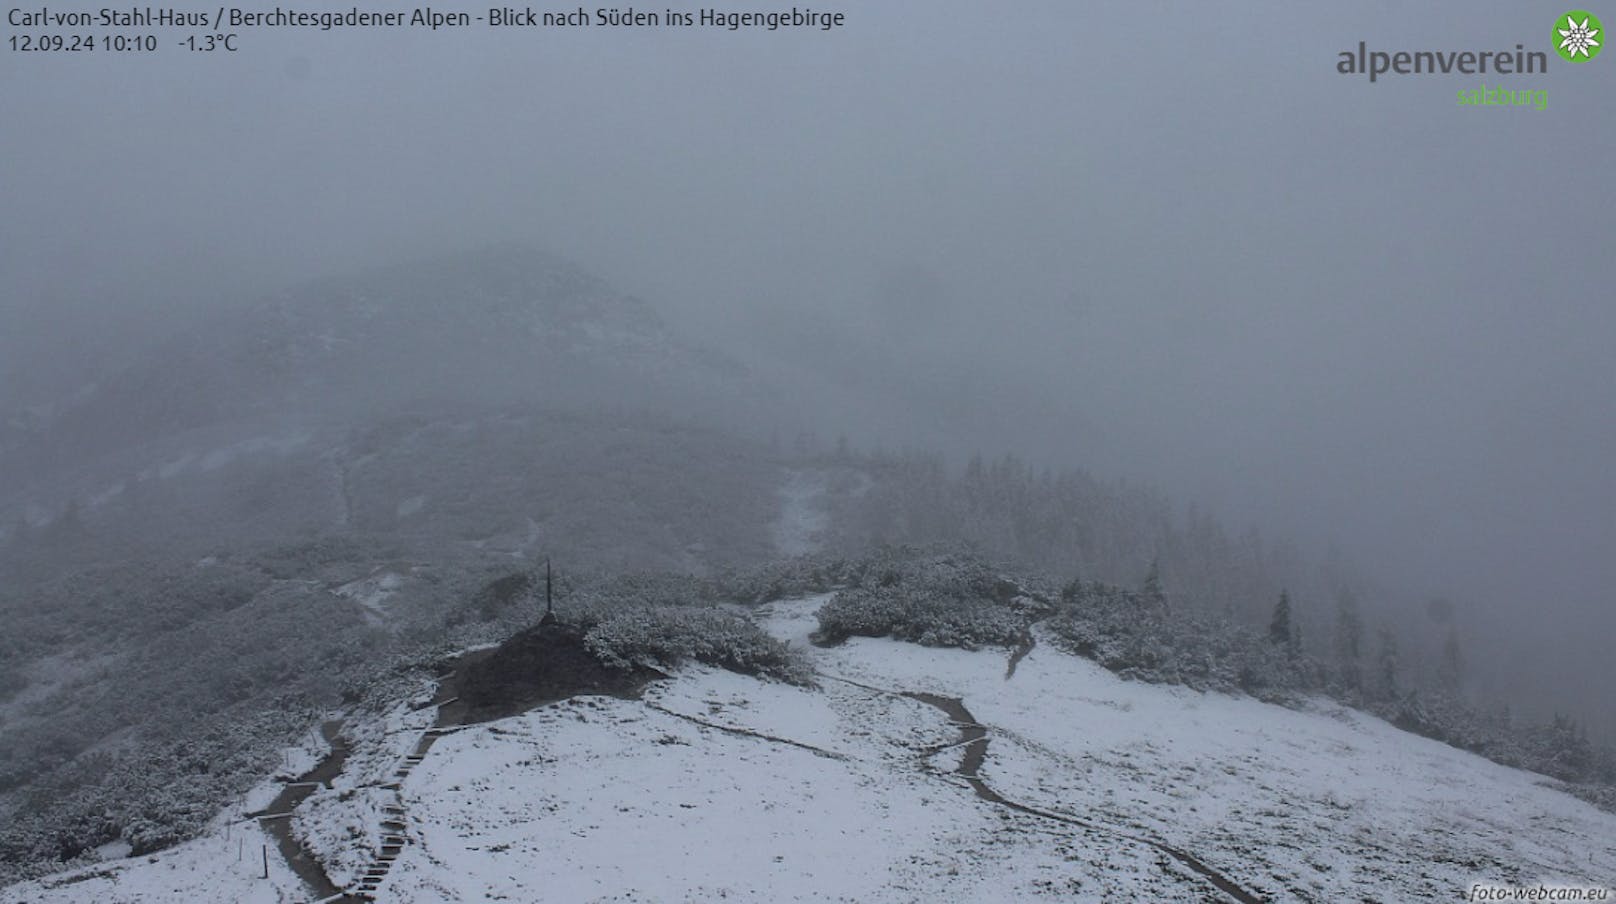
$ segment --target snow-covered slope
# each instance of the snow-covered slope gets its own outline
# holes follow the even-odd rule
[[[431,522],[439,513],[420,487],[357,512],[344,508],[342,482],[379,456],[382,467],[408,457],[414,473],[454,471],[462,445],[448,428],[500,430],[490,411],[657,412],[671,423],[749,424],[772,409],[768,389],[738,362],[671,329],[651,306],[564,259],[534,249],[501,245],[312,282],[252,304],[229,308],[187,327],[107,378],[33,409],[15,410],[0,391],[0,541],[19,524],[46,529],[70,510],[104,533],[134,533],[228,511],[231,519],[263,522],[260,532],[282,537],[322,528],[385,528],[395,521]],[[218,484],[259,487],[260,499],[235,507],[215,496],[202,505],[191,497]],[[499,456],[507,438],[477,434],[473,454]],[[121,509],[140,509],[138,529],[114,519]],[[504,468],[496,476],[516,479],[521,471]],[[433,487],[439,500],[453,496],[447,488]]]
[[[379,901],[1048,900],[1456,900],[1474,885],[1600,884],[1616,875],[1616,818],[1548,787],[1546,780],[1401,732],[1378,720],[1322,702],[1308,713],[1243,699],[1125,682],[1087,662],[1038,645],[1007,679],[1003,652],[930,649],[883,640],[855,639],[838,648],[809,651],[823,677],[817,689],[801,689],[705,668],[689,668],[635,700],[583,697],[444,736],[393,792],[404,810],[406,844],[378,890]],[[101,867],[111,878],[17,886],[0,894],[4,901],[67,901],[86,889],[104,901],[237,899],[247,889],[220,837],[209,837],[164,855]],[[351,766],[303,827],[327,846],[377,812],[374,792],[342,792],[410,747],[404,712],[371,731],[387,745],[373,767]],[[958,699],[986,729],[986,749],[976,776],[999,801],[986,799],[957,772],[973,747],[960,744],[962,728],[929,702],[893,692],[924,692]],[[774,604],[762,616],[774,633],[804,644],[820,599]],[[294,899],[298,885],[272,857],[270,885]],[[1221,890],[1185,858],[1222,877],[1237,893]],[[349,832],[357,849],[376,842],[371,832]],[[216,875],[198,868],[211,857],[221,865]]]

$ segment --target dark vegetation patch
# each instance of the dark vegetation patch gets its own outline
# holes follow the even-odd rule
[[[717,581],[670,573],[631,573],[575,584],[569,578],[557,581],[556,622],[525,626],[493,649],[460,656],[451,684],[462,701],[445,714],[450,721],[484,721],[523,712],[536,706],[581,694],[636,695],[644,685],[687,662],[698,662],[753,676],[807,685],[812,673],[798,653],[757,626],[743,614],[714,605],[713,601],[726,595]],[[472,610],[534,619],[541,610],[544,575],[527,571],[502,576],[483,585],[473,597]]]
[[[498,578],[483,586],[473,597],[472,606],[482,620],[493,620],[504,610],[528,597],[534,591],[537,581],[531,572],[520,572]]]
[[[632,573],[595,580],[562,594],[559,581],[555,612],[561,623],[580,634],[586,650],[603,664],[618,669],[648,668],[667,671],[691,660],[744,674],[801,684],[811,683],[811,672],[797,652],[756,625],[737,607],[724,608],[716,602],[735,598],[724,579],[708,579],[673,573]]]
[[[536,706],[584,693],[632,697],[648,682],[666,675],[642,666],[616,667],[605,664],[585,646],[585,635],[576,628],[558,623],[525,629],[485,655],[471,654],[460,661],[457,678],[458,693],[467,706],[464,713],[455,715],[458,722],[482,722],[522,713]]]

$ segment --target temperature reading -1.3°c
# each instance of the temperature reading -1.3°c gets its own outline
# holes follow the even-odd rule
[[[193,51],[202,52],[223,51],[234,52],[238,49],[237,44],[238,35],[234,33],[213,33],[201,35],[193,35],[186,38],[181,44]]]

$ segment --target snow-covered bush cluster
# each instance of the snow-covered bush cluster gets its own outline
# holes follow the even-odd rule
[[[639,666],[670,668],[691,660],[750,675],[760,675],[799,684],[809,684],[812,673],[804,661],[785,643],[773,637],[741,615],[710,607],[640,606],[604,616],[587,631],[584,638],[585,647],[602,662],[621,669]]]
[[[1022,619],[1014,610],[990,600],[974,599],[932,593],[920,588],[893,587],[855,588],[840,592],[819,611],[820,637],[833,642],[850,636],[891,637],[924,645],[973,649],[985,645],[1014,643],[1022,631]]]
[[[911,550],[898,550],[867,558],[849,570],[848,578],[854,585],[838,592],[818,613],[820,639],[833,643],[851,636],[890,637],[926,645],[973,649],[983,645],[1014,644],[1024,635],[1029,611],[1042,603],[977,559],[955,554],[916,554]]]
[[[329,587],[369,573],[390,549],[338,538],[269,547],[252,553],[97,566],[30,586],[27,593],[0,587],[0,617],[17,629],[0,637],[0,656],[13,651],[30,662],[29,677],[39,685],[26,698],[0,699],[5,743],[0,743],[0,884],[93,860],[97,847],[120,839],[139,855],[191,837],[229,801],[260,781],[277,763],[278,751],[339,706],[396,701],[401,686],[418,687],[434,659],[474,643],[498,642],[514,625],[472,622],[453,628],[438,626],[489,577],[488,567],[477,559],[446,563],[408,589],[421,599],[417,609],[401,609],[396,632],[369,625],[352,602],[330,592]]]
[[[1238,624],[1170,609],[1160,595],[1105,585],[1074,581],[1063,590],[1060,611],[1045,624],[1055,646],[1090,659],[1123,676],[1153,683],[1182,684],[1202,690],[1241,692],[1273,702],[1293,703],[1306,694],[1323,694],[1380,716],[1407,731],[1471,751],[1501,763],[1542,773],[1566,782],[1568,791],[1607,809],[1616,809],[1616,750],[1592,744],[1584,730],[1559,715],[1547,724],[1513,722],[1507,710],[1486,710],[1467,703],[1451,690],[1409,687],[1394,656],[1383,650],[1374,662],[1372,681],[1361,680],[1359,667],[1323,662],[1303,650],[1297,641],[1276,637],[1273,626],[1264,634]]]
[[[848,583],[857,565],[847,559],[817,555],[807,555],[774,561],[754,568],[729,570],[714,581],[714,590],[722,598],[741,603],[765,603],[785,599],[803,597],[835,589]]]
[[[272,768],[274,747],[305,729],[317,713],[288,694],[283,711],[259,713],[230,712],[216,716],[212,727],[191,732],[178,725],[168,736],[142,737],[115,751],[84,753],[35,781],[0,827],[0,883],[43,874],[91,856],[96,846],[119,840],[129,843],[133,855],[150,853],[191,837],[216,814],[221,802],[242,792]]]
[[[608,576],[584,582],[581,586],[557,583],[555,614],[562,624],[580,633],[589,652],[606,665],[621,668],[636,666],[671,668],[689,659],[744,673],[806,684],[810,675],[804,663],[783,643],[769,636],[743,615],[714,607],[714,601],[726,597],[713,581],[677,573],[640,572]],[[542,601],[542,574],[528,592]],[[531,611],[542,611],[542,603]]]
[[[1171,606],[1156,576],[1149,577],[1141,591],[1077,579],[1065,585],[1055,603],[1036,580],[1019,574],[1012,579],[967,554],[944,554],[894,547],[872,556],[842,563],[837,577],[846,586],[819,610],[820,638],[831,643],[850,636],[886,636],[923,644],[966,647],[1015,643],[1035,620],[1042,635],[1060,650],[1092,660],[1126,678],[1153,683],[1180,684],[1200,690],[1247,694],[1271,702],[1296,705],[1310,695],[1325,695],[1380,716],[1406,730],[1564,781],[1568,791],[1606,808],[1616,807],[1616,750],[1591,743],[1586,731],[1560,716],[1547,723],[1511,720],[1508,712],[1478,708],[1450,689],[1417,685],[1385,637],[1373,656],[1362,653],[1345,661],[1312,653],[1289,618],[1288,600],[1280,602],[1266,631],[1200,610]]]
[[[1288,644],[1278,644],[1244,626],[1174,612],[1157,596],[1096,582],[1074,581],[1062,590],[1060,609],[1046,624],[1056,645],[1124,676],[1154,683],[1181,684],[1203,690],[1241,691],[1266,699],[1281,699],[1292,693],[1314,691],[1323,686],[1323,670],[1316,662]]]

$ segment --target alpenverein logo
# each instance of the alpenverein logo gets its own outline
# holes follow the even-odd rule
[[[1570,62],[1586,62],[1599,54],[1604,39],[1602,24],[1598,18],[1584,10],[1573,10],[1561,16],[1555,23],[1553,36],[1557,52],[1564,59]]]
[[[1364,75],[1372,83],[1385,76],[1458,74],[1485,78],[1478,86],[1461,88],[1456,93],[1457,105],[1473,107],[1526,107],[1544,111],[1547,105],[1547,89],[1531,87],[1522,77],[1542,76],[1548,72],[1548,55],[1544,50],[1528,50],[1525,44],[1517,42],[1512,50],[1371,50],[1366,41],[1359,41],[1356,50],[1341,50],[1337,55],[1336,72],[1345,75]],[[1604,29],[1598,17],[1584,10],[1575,10],[1562,14],[1554,23],[1553,43],[1559,56],[1568,62],[1585,63],[1598,55],[1604,42]],[[1488,85],[1494,76],[1520,78],[1521,82]]]

